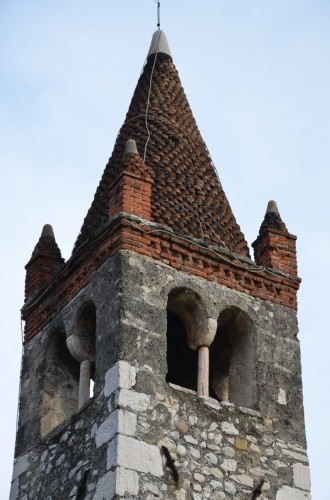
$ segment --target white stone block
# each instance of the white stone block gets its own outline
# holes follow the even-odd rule
[[[137,496],[139,492],[139,481],[138,474],[134,471],[125,469],[121,467],[117,467],[114,471],[109,471],[98,480],[96,491],[93,497],[93,500],[112,500],[116,494],[123,497],[126,494]]]
[[[136,372],[135,368],[128,363],[124,361],[118,361],[115,365],[108,370],[105,376],[104,396],[108,397],[115,391],[119,388],[127,389],[131,389],[135,385],[136,381]]]
[[[9,500],[17,500],[17,499],[19,495],[19,479],[17,478],[16,480],[12,482],[10,492]]]
[[[122,389],[119,394],[118,401],[119,406],[124,408],[128,408],[134,411],[138,412],[142,412],[146,411],[150,403],[150,396],[143,393],[139,393],[131,390]]]
[[[302,461],[307,462],[308,462],[308,460],[307,456],[300,453],[296,452],[286,449],[283,448],[282,451],[283,454],[288,456],[293,459]]]
[[[115,411],[100,425],[95,434],[95,440],[97,448],[109,441],[113,438],[116,433],[133,436],[135,435],[137,422],[137,418],[136,414],[120,409]]]
[[[15,460],[14,464],[12,482],[22,474],[28,470],[29,466],[29,454],[27,454],[21,456],[16,459]]]
[[[301,490],[287,486],[283,486],[277,493],[276,498],[276,500],[311,500],[311,495],[307,492],[305,492]]]
[[[230,475],[229,478],[239,484],[244,485],[251,488],[253,487],[253,478],[245,474],[239,474],[237,475]]]
[[[116,494],[120,496],[124,496],[126,494],[130,495],[137,496],[139,492],[139,479],[138,475],[135,471],[126,469],[119,466],[116,471]]]
[[[310,476],[309,466],[299,463],[295,463],[293,466],[294,480],[294,485],[298,488],[302,489],[303,490],[310,491],[311,487]]]
[[[277,400],[279,404],[283,405],[287,405],[286,394],[285,390],[281,388],[279,390],[278,396],[278,400]]]
[[[109,470],[112,466],[117,465],[125,468],[141,472],[150,473],[155,476],[159,477],[163,475],[162,459],[161,458],[160,450],[157,446],[151,445],[128,436],[118,435],[109,443],[107,459],[107,467]]]
[[[222,432],[223,432],[228,435],[238,435],[239,433],[239,432],[232,423],[228,422],[222,422],[221,427]]]
[[[97,484],[96,492],[93,497],[93,500],[112,500],[116,492],[116,479],[115,475],[116,475],[115,471],[108,471],[105,475],[101,477]]]
[[[224,470],[227,471],[231,472],[235,472],[237,467],[237,463],[235,460],[231,459],[224,459],[220,467]]]

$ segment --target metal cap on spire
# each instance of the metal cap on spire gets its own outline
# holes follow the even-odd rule
[[[272,213],[276,213],[279,214],[279,213],[276,201],[272,200],[270,200],[267,207],[266,214]]]
[[[53,229],[51,225],[49,224],[45,224],[43,227],[41,235],[41,238],[51,238],[55,239]]]
[[[124,155],[129,154],[138,154],[138,151],[135,140],[131,139],[128,139],[125,146]]]
[[[153,36],[148,54],[148,57],[153,54],[159,53],[163,53],[168,55],[172,57],[166,37],[165,33],[161,30],[157,30],[153,35]]]

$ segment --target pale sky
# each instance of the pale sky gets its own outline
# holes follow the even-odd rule
[[[330,247],[329,223],[330,103],[330,0],[161,0],[161,27],[166,33],[173,57],[198,125],[215,164],[237,220],[250,245],[256,237],[269,199],[275,199],[289,231],[298,236],[298,255],[299,273],[303,280],[299,294],[299,318],[308,447],[311,466],[313,500],[328,500],[330,383],[329,370],[330,343],[327,310],[329,306],[327,252]],[[68,258],[122,124],[147,53],[152,34],[156,27],[156,4],[154,0],[98,1],[0,0],[0,108],[1,208],[0,212],[2,279],[1,293],[2,343],[1,409],[0,500],[7,500],[12,470],[21,350],[20,310],[24,295],[25,267],[45,223],[52,223],[63,257]]]

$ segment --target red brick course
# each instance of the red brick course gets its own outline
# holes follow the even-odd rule
[[[22,316],[25,321],[25,341],[30,340],[67,304],[71,301],[82,288],[86,286],[93,277],[98,268],[110,257],[114,255],[120,250],[126,250],[138,253],[162,262],[180,271],[212,281],[260,299],[269,301],[295,310],[297,306],[297,299],[296,294],[299,287],[299,280],[281,274],[271,269],[259,268],[251,261],[243,261],[239,257],[211,249],[200,244],[159,229],[121,217],[114,220],[92,246],[88,246],[68,261],[55,279],[34,300],[23,307]]]

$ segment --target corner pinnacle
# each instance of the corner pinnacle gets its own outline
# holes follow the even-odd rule
[[[45,224],[43,227],[41,235],[41,238],[50,238],[55,239],[54,232],[52,226],[49,224]]]
[[[267,207],[266,214],[274,213],[279,214],[279,212],[276,201],[272,200],[271,199],[268,203]]]
[[[138,151],[135,140],[131,139],[128,139],[125,146],[124,155],[131,154],[139,154]]]

